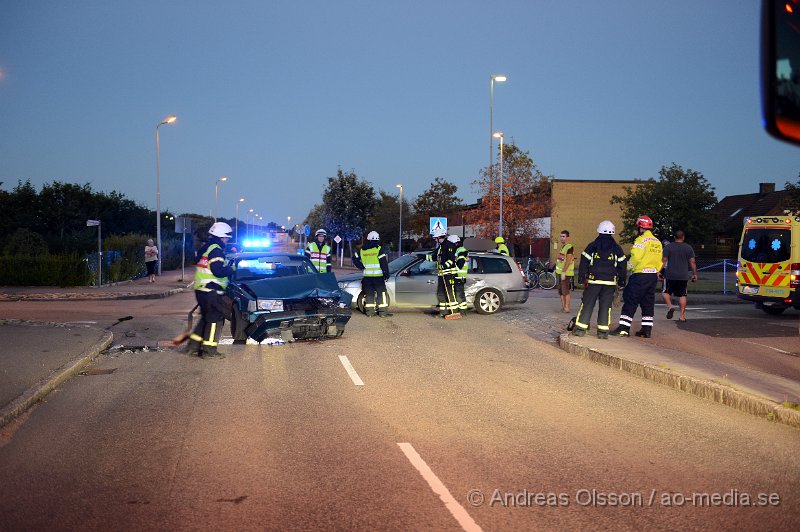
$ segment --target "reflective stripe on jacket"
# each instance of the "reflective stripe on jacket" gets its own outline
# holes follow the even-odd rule
[[[383,272],[380,265],[380,258],[386,256],[381,251],[380,246],[367,249],[362,249],[360,252],[360,259],[364,267],[363,272],[363,277],[383,277]]]
[[[561,248],[558,256],[556,261],[555,274],[560,275],[564,269],[565,264],[568,253],[573,246],[572,244],[568,243]],[[565,271],[566,276],[574,276],[574,266],[575,262],[574,253],[573,251],[573,259],[570,264],[569,268]]]
[[[505,243],[501,243],[497,245],[497,249],[495,251],[506,256],[510,256],[509,250]]]
[[[456,265],[458,269],[457,278],[464,280],[467,278],[469,265],[468,251],[465,247],[461,246],[456,249]]]
[[[305,254],[320,273],[324,273],[328,271],[328,267],[331,257],[331,249],[327,244],[323,244],[321,248],[316,241],[308,242],[305,252]]]
[[[662,263],[663,247],[661,241],[654,237],[650,230],[647,230],[637,237],[631,249],[631,256],[628,265],[628,269],[635,273],[658,273],[662,267]]]
[[[201,291],[221,291],[207,285],[213,282],[223,290],[228,286],[228,277],[216,277],[211,270],[211,263],[218,261],[225,262],[224,257],[217,257],[209,258],[209,254],[216,249],[223,249],[217,244],[211,244],[204,252],[197,264],[195,272],[194,289]]]

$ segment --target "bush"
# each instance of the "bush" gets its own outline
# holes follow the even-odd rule
[[[36,256],[48,253],[48,246],[45,240],[41,235],[26,228],[18,228],[6,241],[3,252],[7,255],[15,255]]]
[[[90,280],[90,274],[85,259],[78,254],[62,255],[53,255],[45,254],[36,256],[14,255],[0,256],[0,284],[5,285],[28,286],[83,286],[88,284]]]

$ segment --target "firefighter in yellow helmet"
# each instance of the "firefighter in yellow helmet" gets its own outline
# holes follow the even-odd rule
[[[497,236],[494,241],[497,246],[494,251],[503,255],[508,256],[510,255],[508,247],[506,246],[504,238],[501,236]]]
[[[467,278],[469,266],[469,261],[468,252],[461,242],[461,238],[456,235],[451,235],[446,238],[456,247],[456,261],[457,272],[454,286],[456,299],[459,310],[462,314],[466,312],[469,307],[466,300],[465,293],[465,286]]]

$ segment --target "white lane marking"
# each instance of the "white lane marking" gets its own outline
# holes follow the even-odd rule
[[[98,322],[94,321],[69,321],[71,322],[67,322],[67,324],[95,324]]]
[[[346,355],[339,355],[340,362],[341,362],[351,379],[356,386],[364,386],[364,383],[356,372]]]
[[[749,341],[745,340],[742,342],[763,347],[779,352],[783,354],[791,355],[795,355],[796,356],[794,353],[786,351],[767,345]]]
[[[419,472],[429,485],[433,492],[437,494],[444,503],[446,507],[462,527],[465,531],[478,531],[482,530],[479,525],[475,522],[463,507],[455,499],[446,487],[419,455],[410,443],[398,443],[398,445],[411,463]]]

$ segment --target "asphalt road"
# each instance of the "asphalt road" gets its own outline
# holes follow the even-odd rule
[[[454,530],[478,526],[486,530],[692,528],[797,529],[800,524],[800,480],[795,463],[800,447],[798,432],[573,357],[529,335],[516,314],[446,321],[417,312],[400,311],[386,320],[355,315],[342,339],[281,345],[223,346],[227,359],[202,361],[171,350],[116,350],[101,356],[84,376],[74,378],[2,433],[0,452],[0,529],[321,529]],[[126,314],[135,318],[119,324],[128,345],[171,337],[181,328],[193,296],[186,294],[162,300],[103,302],[71,307],[69,318],[107,326]],[[55,320],[60,302],[37,309],[38,319]],[[746,499],[756,502],[761,493],[765,507],[742,506]]]

